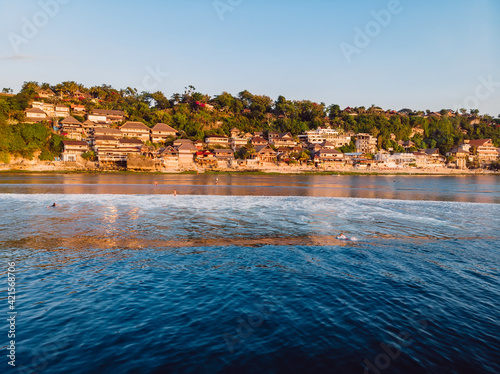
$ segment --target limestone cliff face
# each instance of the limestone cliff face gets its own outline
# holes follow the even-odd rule
[[[152,160],[139,155],[129,155],[127,161],[127,168],[128,170],[149,171],[153,171],[156,169],[155,162]]]

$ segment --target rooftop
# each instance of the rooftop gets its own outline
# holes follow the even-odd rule
[[[156,131],[171,132],[177,132],[177,130],[176,130],[170,126],[166,124],[162,123],[157,123],[152,129],[152,131]]]
[[[63,143],[64,146],[88,146],[87,142],[83,141],[71,140],[64,140]]]
[[[75,117],[69,116],[65,118],[61,121],[61,124],[72,124],[81,125],[81,122],[74,118]]]
[[[144,130],[149,132],[150,128],[143,123],[141,122],[134,122],[128,121],[130,122],[126,122],[122,127],[121,125],[120,130],[124,130],[135,129]]]

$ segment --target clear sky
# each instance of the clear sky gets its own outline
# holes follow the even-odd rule
[[[24,81],[56,83],[72,79],[87,86],[109,84],[117,88],[133,87],[150,91],[162,90],[168,97],[191,84],[198,91],[212,95],[225,91],[235,94],[246,89],[255,94],[264,94],[276,99],[279,94],[294,100],[306,99],[344,106],[377,105],[389,110],[405,108],[438,110],[444,108],[475,108],[495,116],[500,114],[500,0],[394,0],[380,1],[350,0],[145,0],[141,1],[71,0],[0,0],[0,87],[10,87],[17,92]]]

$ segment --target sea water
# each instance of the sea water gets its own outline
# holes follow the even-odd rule
[[[258,183],[254,183],[254,195],[220,194],[200,194],[200,188],[218,188],[207,183],[178,183],[164,188],[161,194],[148,184],[129,182],[130,193],[120,193],[121,185],[113,184],[107,194],[105,185],[98,193],[61,193],[61,183],[28,185],[25,180],[0,185],[0,271],[2,275],[0,311],[5,317],[0,329],[5,354],[9,345],[7,263],[15,263],[16,293],[16,368],[9,367],[4,353],[1,372],[40,373],[384,373],[500,373],[500,267],[499,250],[500,204],[463,202],[463,196],[473,195],[478,186],[463,189],[464,180],[450,183],[446,201],[420,199],[433,192],[422,187],[414,200],[258,194]],[[497,185],[483,186],[489,199],[498,200]],[[335,240],[340,233],[360,239],[356,242]],[[172,196],[171,187],[194,193]],[[291,189],[295,191],[303,180],[292,178]],[[382,179],[370,183],[399,183]],[[404,188],[393,188],[396,194],[404,194]],[[82,188],[92,190],[92,181]],[[55,209],[46,207],[57,201]]]

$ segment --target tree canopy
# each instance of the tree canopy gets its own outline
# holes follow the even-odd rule
[[[32,126],[37,135],[30,135],[29,130],[21,124],[24,120],[24,110],[35,100],[40,100],[39,89],[51,89],[56,95],[42,100],[56,104],[82,104],[89,112],[96,108],[124,110],[129,121],[139,121],[151,126],[161,122],[176,128],[180,134],[193,140],[201,140],[208,135],[229,135],[232,128],[236,128],[243,132],[269,131],[288,132],[295,136],[309,130],[330,126],[342,132],[367,133],[377,138],[378,147],[398,149],[397,141],[413,140],[416,148],[429,148],[438,147],[443,154],[466,139],[491,138],[496,146],[500,146],[500,119],[480,115],[475,108],[467,115],[464,110],[455,112],[444,109],[437,114],[405,108],[397,112],[383,109],[374,105],[368,108],[358,107],[341,109],[337,104],[328,105],[307,100],[289,100],[280,94],[275,101],[270,96],[254,94],[245,89],[235,96],[227,92],[212,97],[197,91],[193,85],[186,87],[184,93],[175,93],[168,99],[163,92],[138,92],[136,88],[117,89],[105,84],[88,88],[74,80],[53,85],[35,82],[25,82],[20,92],[12,96],[10,89],[4,89],[4,95],[0,95],[0,123],[5,134],[9,134],[8,146],[2,139],[2,151],[18,152],[21,142],[25,143],[27,155],[33,147],[46,148],[52,152],[55,148],[46,145],[52,137],[50,127],[46,125],[46,134],[40,126]]]

